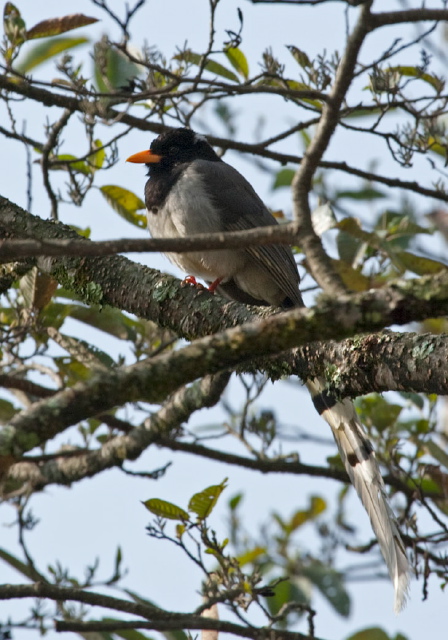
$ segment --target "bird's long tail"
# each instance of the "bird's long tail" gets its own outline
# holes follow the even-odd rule
[[[409,582],[409,564],[396,519],[386,495],[383,481],[372,446],[356,413],[353,403],[349,400],[338,401],[325,390],[325,382],[321,379],[317,378],[306,382],[316,409],[330,426],[346,470],[369,517],[395,589],[395,612],[397,613],[405,606],[408,594]]]

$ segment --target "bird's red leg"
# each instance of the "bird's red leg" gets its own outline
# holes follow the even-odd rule
[[[218,278],[209,285],[208,290],[210,293],[214,293],[216,289],[219,285],[221,282],[223,278],[221,277],[219,278]]]

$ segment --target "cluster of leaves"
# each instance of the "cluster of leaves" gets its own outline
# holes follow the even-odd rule
[[[307,616],[312,629],[312,619],[315,613],[311,607],[313,587],[317,588],[339,614],[346,617],[350,614],[350,598],[344,584],[344,575],[331,568],[330,549],[333,543],[329,528],[322,518],[327,508],[325,500],[318,496],[310,496],[308,507],[295,511],[287,521],[277,512],[272,513],[269,524],[261,527],[263,540],[254,540],[244,531],[240,512],[244,495],[239,493],[228,500],[230,536],[219,542],[215,531],[210,527],[209,519],[227,483],[227,479],[220,484],[208,487],[192,496],[186,509],[167,501],[152,497],[143,504],[156,518],[155,522],[147,527],[150,536],[169,541],[178,547],[203,570],[206,577],[202,589],[204,603],[202,609],[206,609],[216,602],[226,603],[234,609],[240,608],[239,618],[251,605],[260,607],[271,624],[275,622],[281,628],[287,628],[299,617]],[[297,532],[306,526],[315,526],[328,540],[328,550],[315,556],[298,551]],[[407,640],[403,634],[389,636],[383,629],[375,627],[365,629],[350,636],[347,640]],[[203,553],[213,556],[217,563],[214,567],[207,569]],[[174,537],[167,530],[167,520],[177,521]],[[234,551],[231,555],[225,551],[230,545]]]
[[[332,260],[332,265],[349,290],[361,292],[374,288],[380,288],[397,278],[414,274],[419,276],[440,273],[448,268],[443,258],[437,259],[424,254],[419,243],[419,237],[434,235],[437,231],[437,226],[423,226],[417,222],[419,211],[416,204],[404,198],[398,204],[391,199],[389,193],[368,181],[361,183],[359,187],[347,189],[331,183],[324,172],[317,172],[314,181],[314,191],[319,200],[325,204],[317,207],[313,213],[313,225],[319,237],[332,230],[337,257]],[[272,186],[273,190],[290,187],[295,173],[293,168],[283,168],[276,173]],[[357,210],[361,207],[369,209],[369,231],[359,218],[350,212],[350,207]],[[301,138],[305,148],[310,144],[310,137],[302,132]],[[307,264],[305,259],[302,266],[307,270]]]
[[[29,54],[27,59],[15,70],[26,73],[39,64],[62,52],[87,42],[87,38],[67,38],[54,40],[54,37],[75,29],[95,23],[98,19],[79,14],[74,14],[58,18],[46,19],[28,29],[19,9],[12,2],[7,2],[4,8],[3,20],[6,45],[1,51],[8,68],[16,60],[24,43],[36,39],[51,38],[44,43],[33,49]]]
[[[1,352],[3,376],[22,380],[25,393],[29,389],[32,398],[47,397],[56,392],[57,388],[71,387],[78,382],[90,379],[97,371],[120,366],[127,352],[131,350],[134,358],[138,360],[171,343],[173,338],[170,332],[159,328],[152,322],[131,317],[127,314],[113,307],[101,308],[94,301],[95,291],[90,291],[92,303],[89,307],[78,298],[70,288],[58,287],[54,279],[42,274],[34,267],[20,280],[18,288],[5,297],[0,308],[0,321],[4,327]],[[116,411],[112,411],[101,419],[94,417],[79,426],[85,445],[89,445],[93,435],[103,442],[116,433],[113,420]],[[15,402],[6,398],[0,399],[0,424],[7,424],[12,417],[22,410],[17,401],[22,405],[24,396],[18,394]],[[98,330],[105,340],[112,338],[122,342],[122,352],[114,355],[98,346],[98,340],[86,338],[90,329]],[[67,324],[71,319],[79,323],[85,338],[75,338]],[[26,381],[34,373],[44,377],[45,383],[27,386]],[[65,351],[65,355],[54,355],[53,348],[57,345]],[[99,428],[109,420],[110,424],[105,432]]]
[[[266,598],[270,618],[285,625],[288,613],[310,611],[312,585],[318,587],[341,615],[347,616],[349,612],[349,597],[342,584],[342,576],[315,558],[308,556],[300,557],[293,536],[300,527],[317,519],[326,510],[326,503],[321,497],[312,496],[308,507],[295,512],[288,522],[277,513],[272,514],[272,522],[278,530],[263,543],[251,541],[242,532],[239,510],[243,496],[239,493],[229,500],[230,516],[230,537],[218,542],[216,532],[208,525],[208,519],[228,481],[224,480],[221,484],[211,486],[193,495],[188,504],[188,511],[172,503],[154,498],[143,503],[147,509],[157,517],[156,523],[147,528],[151,536],[170,540],[178,546],[204,570],[207,580],[203,587],[203,596],[238,606],[245,610],[254,602],[259,603],[260,597]],[[166,531],[166,519],[181,521],[176,526],[176,537],[172,539]],[[202,546],[205,553],[213,556],[219,565],[207,570],[202,555]],[[230,555],[224,552],[230,541],[236,554]],[[188,548],[186,540],[194,545],[195,554]],[[262,579],[269,586],[259,586]]]

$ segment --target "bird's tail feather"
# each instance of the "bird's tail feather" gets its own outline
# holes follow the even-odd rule
[[[386,495],[383,481],[372,446],[356,413],[353,403],[349,400],[337,401],[332,395],[325,391],[325,381],[317,378],[306,382],[316,408],[331,428],[346,470],[369,517],[395,589],[395,612],[398,613],[406,604],[409,586],[409,564],[396,519]]]

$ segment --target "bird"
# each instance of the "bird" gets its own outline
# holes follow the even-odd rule
[[[132,156],[126,160],[132,162],[142,162],[148,165],[150,178],[145,186],[145,199],[149,232],[153,237],[176,238],[195,234],[241,230],[276,224],[275,219],[248,182],[234,168],[222,161],[204,137],[185,127],[162,134],[152,142],[150,150]],[[304,305],[298,288],[299,276],[291,248],[282,245],[240,249],[192,252],[180,254],[167,254],[168,258],[183,271],[206,281],[212,289],[227,297],[247,304],[280,306],[285,308]]]
[[[166,130],[151,142],[150,149],[131,155],[126,161],[133,163],[142,163],[147,166],[149,178],[145,186],[145,199],[149,232],[155,238],[182,238],[193,234],[238,231],[278,224],[276,220],[247,180],[235,169],[220,158],[204,136],[187,127]],[[305,382],[316,409],[330,426],[347,473],[368,515],[385,561],[395,592],[394,611],[399,612],[406,603],[409,586],[409,564],[395,515],[389,503],[373,447],[351,401],[346,398],[341,401],[329,391],[323,378],[313,378]],[[209,289],[237,302],[261,306],[275,306],[285,310],[305,306],[299,290],[300,276],[291,248],[283,244],[253,247],[166,254],[173,264],[192,276],[192,283],[197,276],[209,284]]]

